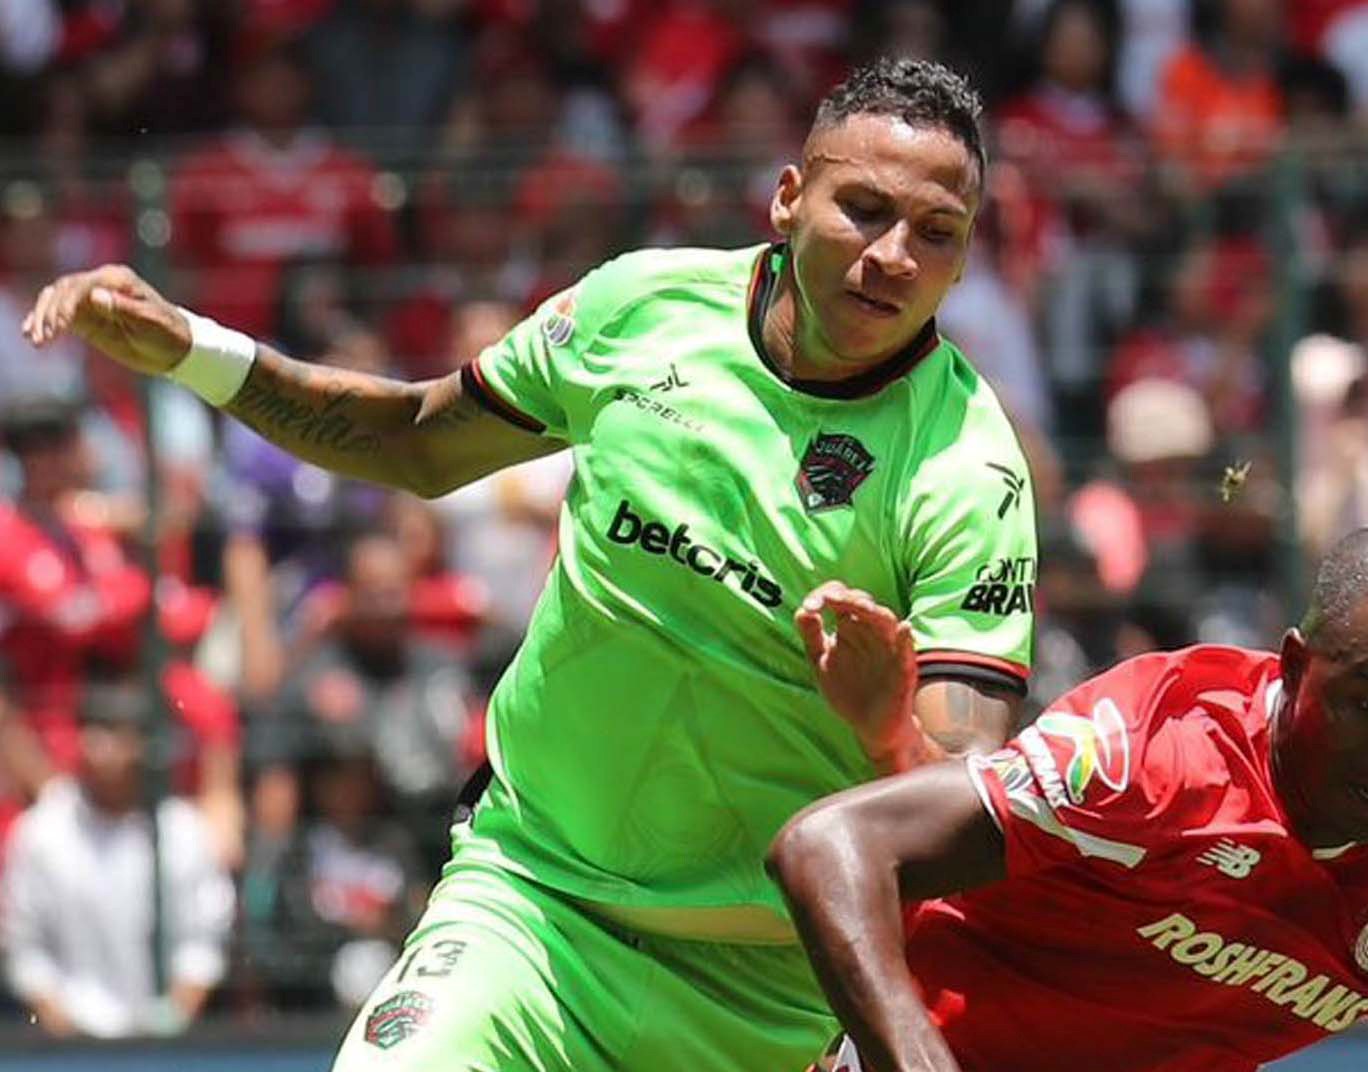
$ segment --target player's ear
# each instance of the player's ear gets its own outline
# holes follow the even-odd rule
[[[1280,650],[1280,658],[1281,672],[1285,693],[1289,701],[1294,699],[1304,677],[1310,652],[1306,640],[1298,628],[1292,627],[1287,630],[1283,637]]]
[[[798,203],[801,197],[803,181],[803,174],[797,166],[791,164],[785,166],[779,178],[777,186],[770,205],[770,221],[775,231],[787,238],[793,231]]]

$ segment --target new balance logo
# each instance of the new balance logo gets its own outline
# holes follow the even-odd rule
[[[998,508],[997,517],[1000,520],[1004,518],[1007,512],[1018,504],[1026,483],[1025,478],[1018,475],[1008,467],[994,463],[987,463],[988,467],[1001,474],[1007,490]]]
[[[1197,857],[1197,862],[1214,868],[1231,878],[1240,879],[1248,877],[1261,858],[1261,853],[1253,848],[1240,845],[1228,839],[1221,839],[1216,845]]]
[[[666,392],[688,386],[687,382],[683,381],[672,362],[669,366],[669,375],[664,379],[650,385],[650,390]]]

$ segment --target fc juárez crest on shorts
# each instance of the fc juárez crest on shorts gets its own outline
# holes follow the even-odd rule
[[[801,460],[796,482],[806,512],[814,513],[852,505],[853,494],[874,469],[876,459],[855,436],[844,434],[818,433],[808,445]]]
[[[399,993],[376,1006],[367,1017],[365,1025],[365,1041],[383,1050],[388,1050],[412,1036],[426,1023],[432,1013],[433,1001],[429,996],[418,991],[408,990]]]

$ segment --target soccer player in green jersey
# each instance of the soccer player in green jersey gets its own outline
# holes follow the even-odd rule
[[[173,377],[298,456],[337,472],[435,496],[512,463],[569,447],[576,469],[561,519],[560,551],[522,648],[491,699],[491,782],[469,821],[453,828],[454,854],[403,954],[358,1016],[334,1067],[340,1072],[529,1072],[607,1069],[779,1072],[802,1067],[836,1030],[762,857],[782,822],[812,800],[932,754],[996,747],[1013,728],[1030,658],[1035,552],[1032,492],[1021,452],[994,395],[933,321],[940,300],[961,274],[985,177],[976,96],[960,78],[936,64],[883,60],[856,73],[822,102],[799,165],[784,169],[770,213],[781,242],[738,250],[651,250],[626,254],[586,275],[456,375],[412,385],[299,362],[170,304],[127,269],[113,266],[60,279],[41,294],[24,327],[39,346],[70,329],[131,368]]]

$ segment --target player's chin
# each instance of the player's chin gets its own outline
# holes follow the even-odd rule
[[[867,365],[896,356],[910,344],[917,333],[885,319],[863,318],[857,316],[848,318],[830,333],[835,350],[845,362],[852,364]]]

